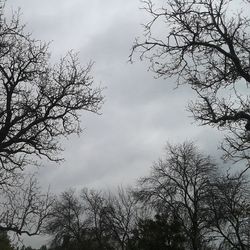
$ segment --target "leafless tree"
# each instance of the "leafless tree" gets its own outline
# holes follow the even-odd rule
[[[52,196],[48,193],[46,194],[42,193],[41,189],[38,184],[37,179],[33,176],[19,176],[18,181],[14,187],[10,186],[1,190],[0,195],[0,231],[11,231],[19,235],[26,234],[30,236],[39,234],[43,229],[43,224],[46,219],[50,216],[53,202],[54,200]]]
[[[38,160],[45,158],[51,161],[57,162],[61,160],[59,153],[62,149],[59,143],[60,139],[74,133],[81,133],[80,116],[82,111],[98,112],[103,99],[100,88],[93,87],[93,80],[90,74],[92,63],[82,67],[76,53],[70,52],[56,64],[52,65],[50,59],[49,44],[34,39],[25,31],[25,27],[20,22],[19,12],[7,19],[4,16],[4,4],[1,0],[0,7],[0,194],[0,230],[9,230],[19,234],[25,233],[33,236],[41,231],[41,224],[47,216],[51,203],[49,196],[42,194],[36,182],[33,178],[28,182],[24,181],[23,171],[26,165],[38,164]]]
[[[90,74],[92,62],[85,67],[81,66],[80,62],[76,54],[70,52],[55,65],[51,65],[48,44],[43,42],[34,40],[30,35],[25,32],[25,27],[20,24],[20,19],[18,14],[14,15],[10,21],[6,20],[1,12],[0,19],[0,167],[0,171],[7,173],[13,173],[15,169],[22,169],[28,164],[35,164],[34,156],[39,158],[44,157],[52,161],[58,161],[61,159],[57,154],[62,150],[59,143],[59,139],[63,136],[81,132],[80,125],[80,115],[83,110],[97,113],[102,102],[101,89],[93,87],[93,80]]]
[[[58,197],[54,203],[51,215],[47,223],[46,232],[54,236],[53,243],[55,245],[63,245],[66,249],[70,248],[70,242],[73,241],[77,243],[79,247],[82,245],[82,242],[89,227],[89,219],[84,216],[84,210],[83,206],[80,201],[74,190],[69,190],[64,192]]]
[[[163,1],[162,5],[157,5],[157,1],[144,0],[145,10],[151,15],[151,20],[145,26],[145,40],[140,39],[136,40],[131,56],[131,61],[135,51],[139,51],[142,57],[150,60],[152,70],[160,77],[174,77],[178,84],[189,84],[197,93],[197,101],[190,103],[189,107],[195,119],[203,125],[207,124],[227,131],[224,142],[222,146],[226,153],[224,157],[233,157],[235,161],[243,158],[249,160],[250,136],[250,112],[249,99],[250,69],[250,35],[249,31],[250,21],[248,13],[244,10],[249,9],[249,1],[240,0],[236,3],[231,0],[173,0]],[[243,7],[237,10],[235,4]]]
[[[209,192],[211,179],[213,179],[216,172],[216,166],[209,157],[200,153],[192,143],[188,142],[180,145],[167,145],[166,159],[160,160],[154,164],[151,174],[147,177],[142,178],[139,183],[139,187],[136,194],[138,198],[156,209],[157,213],[165,214],[170,214],[180,222],[182,229],[189,241],[189,245],[187,249],[199,250],[204,249],[207,244],[206,240],[207,228],[206,218],[207,216],[207,196]]]
[[[218,177],[215,182],[211,185],[209,199],[208,198],[209,211],[208,222],[209,222],[212,233],[211,235],[220,243],[220,249],[235,249],[244,250],[249,249],[250,245],[250,191],[249,181],[246,175],[242,175],[234,174],[233,176],[229,175]]]
[[[122,250],[129,249],[129,245],[133,229],[134,229],[136,224],[137,214],[138,207],[136,206],[137,202],[132,193],[129,189],[125,189],[119,186],[117,193],[109,194],[108,199],[107,205],[104,211],[105,219],[107,226],[111,231],[114,240],[117,244],[117,248]]]
[[[88,249],[100,249],[104,250],[121,249],[128,249],[129,241],[136,222],[136,202],[132,195],[123,188],[119,188],[117,193],[106,193],[94,190],[90,190],[85,187],[78,196],[72,189],[61,194],[53,205],[52,214],[47,224],[47,232],[54,236],[54,245],[63,245],[66,247],[70,248],[70,245],[77,243],[79,248],[84,248],[87,241]]]
[[[86,188],[84,188],[81,193],[81,200],[83,204],[87,218],[89,218],[90,224],[90,229],[92,232],[94,236],[94,240],[96,240],[98,244],[99,249],[109,249],[109,243],[111,236],[110,230],[107,226],[105,219],[106,214],[105,213],[105,209],[107,206],[107,200],[104,196],[102,192],[94,190],[90,190]]]

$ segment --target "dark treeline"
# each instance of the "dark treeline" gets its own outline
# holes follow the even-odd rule
[[[186,142],[178,145],[168,145],[166,151],[166,157],[155,163],[149,175],[140,179],[137,186],[133,188],[118,188],[116,192],[109,193],[98,190],[83,189],[79,192],[72,190],[65,191],[56,197],[51,213],[46,222],[44,233],[51,235],[52,241],[47,249],[54,250],[148,250],[198,250],[233,249],[246,250],[250,248],[250,196],[249,181],[243,173],[230,175],[228,171],[222,172],[210,157],[199,152],[193,143]]]

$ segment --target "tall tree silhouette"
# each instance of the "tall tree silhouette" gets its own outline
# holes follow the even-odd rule
[[[39,233],[43,221],[47,217],[52,200],[47,194],[42,194],[34,178],[24,181],[28,177],[22,173],[27,165],[35,165],[43,158],[55,162],[62,160],[58,153],[62,150],[59,142],[62,137],[66,137],[72,134],[81,132],[80,117],[82,111],[87,111],[98,113],[103,99],[100,88],[93,85],[93,80],[90,74],[92,63],[87,64],[84,68],[80,63],[77,54],[70,52],[55,65],[51,64],[49,48],[49,44],[32,38],[25,30],[25,26],[21,24],[19,12],[15,14],[10,18],[4,18],[4,1],[1,1],[0,12],[0,191],[1,195],[0,202],[0,229],[6,231],[13,231],[19,234],[26,233],[30,235]]]

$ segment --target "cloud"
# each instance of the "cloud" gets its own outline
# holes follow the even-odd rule
[[[94,0],[90,1],[82,0],[46,0],[42,1],[26,0],[8,0],[8,9],[20,6],[23,14],[22,18],[27,24],[27,30],[32,31],[34,37],[42,40],[53,41],[51,48],[54,60],[70,49],[78,51],[83,64],[91,60],[95,61],[93,72],[96,83],[107,87],[104,91],[106,100],[100,116],[87,113],[82,113],[82,125],[85,129],[81,137],[71,136],[68,141],[63,140],[65,161],[59,166],[44,161],[45,167],[39,169],[39,176],[41,184],[45,189],[49,184],[53,192],[58,193],[70,187],[81,188],[85,186],[93,188],[112,188],[119,184],[127,185],[135,183],[137,178],[148,173],[153,161],[162,155],[166,141],[175,143],[194,139],[202,150],[219,155],[217,148],[219,137],[215,130],[196,126],[185,108],[188,102],[196,96],[188,87],[182,87],[174,91],[175,84],[173,79],[154,79],[153,73],[147,71],[147,62],[137,62],[131,65],[127,61],[134,38],[141,34],[144,17],[144,13],[138,9],[139,1],[131,0]]]

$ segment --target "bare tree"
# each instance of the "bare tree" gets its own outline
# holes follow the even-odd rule
[[[121,187],[119,187],[117,193],[109,194],[107,201],[107,205],[104,210],[105,217],[106,227],[110,229],[113,239],[117,244],[117,248],[122,250],[129,249],[132,232],[136,225],[137,213],[138,207],[136,206],[137,200],[133,197],[132,193],[129,189],[125,189]]]
[[[46,219],[50,216],[53,202],[54,200],[52,196],[48,193],[47,194],[43,194],[35,176],[19,176],[18,181],[14,187],[8,186],[7,188],[1,189],[0,200],[0,231],[4,231],[6,232],[11,231],[19,235],[26,234],[30,236],[39,234],[43,229],[43,224]]]
[[[157,1],[144,0],[145,10],[150,13],[152,20],[145,25],[145,40],[137,40],[132,50],[131,61],[135,50],[141,52],[141,58],[146,58],[150,60],[152,70],[160,77],[174,77],[178,84],[189,84],[197,93],[197,102],[190,103],[189,107],[195,119],[204,125],[209,125],[221,128],[227,131],[223,147],[227,157],[232,157],[236,160],[244,158],[249,160],[250,136],[250,110],[249,101],[250,67],[250,35],[249,31],[250,21],[247,12],[240,9],[236,10],[235,1],[229,0],[173,0],[163,1],[163,5],[157,5]],[[240,0],[236,3],[244,8],[249,9],[249,1]]]
[[[47,217],[52,201],[48,195],[43,195],[36,182],[33,178],[25,183],[23,171],[26,165],[38,164],[38,160],[44,158],[56,162],[62,160],[58,153],[62,150],[59,140],[72,134],[81,132],[80,123],[80,116],[82,111],[98,112],[103,99],[100,88],[93,87],[93,80],[90,74],[92,63],[87,64],[85,68],[81,64],[76,53],[70,52],[56,64],[52,65],[50,59],[49,44],[34,39],[25,31],[25,27],[20,22],[19,12],[15,14],[9,19],[4,18],[4,4],[1,0],[0,7],[0,194],[0,230],[8,231],[9,230],[19,234],[25,233],[29,235],[39,234],[43,220]]]
[[[179,221],[182,229],[189,241],[189,245],[187,249],[199,250],[204,249],[207,244],[206,240],[207,228],[206,218],[207,216],[207,202],[206,202],[210,187],[210,183],[213,178],[216,171],[215,165],[210,158],[200,153],[192,143],[186,143],[174,146],[170,145],[167,146],[166,159],[160,160],[154,165],[151,174],[147,177],[142,178],[139,183],[140,184],[139,189],[136,193],[139,199],[154,207],[159,214],[170,214]]]
[[[105,209],[107,206],[107,200],[104,196],[102,192],[94,190],[90,190],[86,188],[84,188],[81,193],[81,199],[86,215],[90,222],[90,231],[93,233],[94,239],[98,244],[98,249],[102,250],[111,249],[110,246],[110,239],[111,237],[110,228],[107,227]]]
[[[100,249],[104,250],[121,249],[128,249],[130,238],[135,225],[136,209],[136,202],[132,195],[124,189],[120,188],[117,193],[108,195],[102,192],[93,190],[89,190],[86,188],[81,191],[80,196],[71,190],[62,193],[53,206],[52,213],[47,225],[47,232],[55,237],[53,241],[55,245],[62,245],[69,248],[76,243],[78,244],[78,248],[83,247],[88,243],[88,249]]]
[[[91,220],[91,225],[90,227],[94,233],[95,239],[99,245],[99,249],[129,249],[131,241],[132,232],[135,228],[137,221],[137,216],[139,208],[136,200],[131,193],[130,189],[125,189],[120,187],[114,192],[109,194],[92,190],[84,189],[82,192],[83,205],[85,209],[87,216]]]
[[[228,175],[226,176],[218,177],[215,182],[211,185],[209,199],[208,198],[209,212],[208,221],[212,232],[212,236],[216,241],[220,243],[220,249],[235,249],[244,250],[249,249],[250,245],[250,192],[249,181],[245,175],[239,174],[241,175],[236,174],[233,176]]]
[[[84,216],[85,211],[83,206],[80,201],[74,190],[69,190],[62,193],[56,200],[53,206],[52,213],[47,223],[46,232],[50,234],[54,237],[52,245],[63,246],[67,249],[71,249],[70,246],[72,242],[77,244],[78,247],[81,247],[88,229],[89,227],[89,219]]]
[[[35,164],[34,155],[39,158],[44,157],[52,161],[59,161],[58,152],[62,150],[59,144],[59,139],[63,136],[81,132],[80,125],[80,117],[81,111],[88,111],[97,113],[102,102],[101,89],[93,87],[93,80],[90,74],[92,62],[85,67],[81,66],[80,62],[76,54],[70,52],[55,65],[51,65],[48,44],[43,42],[34,40],[30,35],[25,32],[24,26],[20,24],[18,14],[14,15],[10,21],[7,21],[1,12],[0,27],[0,141],[0,163],[1,171],[8,173],[13,173],[15,169],[23,169],[26,164]]]

